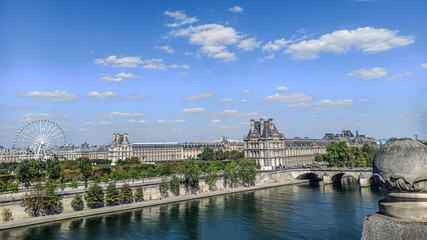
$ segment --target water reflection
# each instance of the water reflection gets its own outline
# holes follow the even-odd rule
[[[362,222],[365,215],[377,211],[377,201],[382,198],[376,188],[359,188],[354,178],[342,178],[342,184],[321,185],[313,183],[301,185],[293,185],[260,190],[238,194],[228,195],[158,206],[149,207],[121,213],[60,222],[48,225],[4,231],[0,232],[0,239],[315,239],[360,239]]]

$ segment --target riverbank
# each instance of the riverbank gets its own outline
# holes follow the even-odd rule
[[[195,194],[169,197],[158,200],[150,200],[146,201],[120,205],[116,206],[93,209],[88,209],[77,212],[70,212],[54,215],[43,216],[8,222],[3,222],[0,226],[0,231],[9,229],[56,222],[64,220],[107,214],[147,207],[178,202],[211,197],[249,191],[288,185],[306,183],[310,181],[306,180],[295,180],[293,181],[279,182],[262,185],[246,187],[230,188],[224,189],[217,191],[206,192]]]

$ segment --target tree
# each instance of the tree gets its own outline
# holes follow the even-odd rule
[[[46,162],[46,168],[48,175],[49,178],[52,179],[59,179],[61,176],[62,168],[60,160],[55,156],[53,159],[48,159]]]
[[[235,160],[233,160],[225,166],[224,173],[224,180],[226,184],[229,183],[232,188],[234,184],[238,182],[239,178],[239,170],[240,166],[238,164]]]
[[[141,164],[141,162],[138,157],[130,157],[132,158],[127,158],[123,160],[121,159],[120,159],[115,163],[119,166],[128,165],[138,164]]]
[[[84,178],[85,186],[85,195],[86,193],[87,184],[87,180],[92,174],[92,160],[88,159],[90,158],[83,157],[76,160],[78,160],[78,168],[82,174]]]
[[[121,178],[121,173],[119,171],[115,170],[111,172],[109,177],[110,177],[111,180],[116,181],[120,180]]]
[[[123,185],[120,192],[120,202],[125,204],[132,203],[133,201],[133,195],[131,187],[127,183]]]
[[[338,142],[332,141],[326,148],[326,152],[327,152],[326,156],[329,163],[332,167],[345,167],[350,156],[349,149],[345,141]]]
[[[243,159],[242,159],[238,162],[239,166],[238,174],[240,179],[242,180],[243,184],[248,185],[254,184],[252,183],[254,182],[256,175],[256,165],[255,161],[250,159],[245,158]]]
[[[208,187],[212,190],[215,190],[215,186],[218,179],[218,172],[219,168],[218,164],[212,164],[208,167],[207,171],[207,175],[205,178],[205,182],[210,186]]]
[[[183,172],[185,178],[186,186],[192,188],[193,190],[198,189],[199,183],[199,176],[202,172],[195,159],[188,159],[184,161],[183,160],[182,169],[182,174]]]
[[[54,180],[48,180],[46,183],[46,193],[43,200],[43,204],[45,213],[49,215],[51,214],[55,214],[63,212],[62,211],[62,204],[57,194],[56,195],[57,182]]]
[[[5,191],[7,187],[6,183],[4,183],[4,182],[0,180],[0,192],[1,192]]]
[[[137,179],[139,178],[139,174],[138,171],[134,170],[131,170],[130,175],[131,178],[133,182]]]
[[[32,159],[33,160],[25,160],[19,164],[17,169],[16,176],[18,180],[22,183],[23,183],[26,188],[26,194],[27,196],[28,189],[31,184],[31,182],[41,177],[42,174],[38,171],[37,165],[38,165],[36,160]]]
[[[76,194],[73,199],[71,203],[72,208],[76,211],[80,211],[84,209],[84,202],[82,196],[80,194]]]
[[[142,186],[138,186],[135,192],[134,197],[134,198],[136,202],[139,202],[144,200],[144,196]]]
[[[204,148],[203,152],[201,153],[199,157],[201,160],[208,161],[212,161],[214,156],[214,152],[213,149],[208,147],[209,148]]]
[[[78,188],[78,184],[76,180],[74,179],[70,182],[69,187],[70,187],[74,189],[77,189]]]
[[[366,166],[368,167],[372,167],[373,165],[374,158],[376,153],[376,149],[367,142],[366,141],[361,149],[364,154],[364,157],[366,161]]]
[[[3,221],[6,222],[12,220],[12,210],[11,212],[10,208],[4,208],[1,213],[2,217],[3,217]]]
[[[40,215],[42,211],[44,206],[45,188],[41,182],[38,182],[34,187],[28,196],[28,197],[23,200],[23,204],[25,207],[25,211],[29,213],[30,216],[35,217]]]
[[[90,187],[85,198],[86,200],[86,202],[89,208],[96,208],[103,207],[104,205],[104,193],[102,187],[95,183],[95,184]]]
[[[324,155],[316,155],[315,158],[315,162],[321,162],[325,161],[326,156]]]
[[[180,194],[180,180],[178,176],[174,175],[173,175],[170,180],[170,188],[173,193],[177,196]]]
[[[119,190],[116,188],[116,184],[112,182],[107,186],[106,193],[106,202],[108,206],[112,206],[120,204],[119,203],[120,198],[119,194]]]

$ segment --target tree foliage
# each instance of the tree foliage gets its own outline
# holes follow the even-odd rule
[[[182,165],[182,174],[184,174],[186,186],[195,189],[197,189],[199,185],[199,177],[202,172],[195,159],[188,159],[184,161]]]
[[[52,158],[51,158],[46,161],[46,168],[48,175],[49,178],[52,179],[59,179],[61,176],[62,168],[62,164],[60,160],[56,157]]]
[[[329,164],[333,167],[345,167],[350,157],[349,149],[345,141],[338,142],[332,141],[326,148],[326,150],[327,154],[326,154]]]
[[[84,202],[82,196],[80,194],[76,194],[73,199],[71,203],[72,208],[76,211],[80,211],[84,209]]]
[[[57,214],[62,212],[62,204],[56,192],[57,184],[58,183],[54,180],[48,180],[46,183],[46,191],[43,202],[44,208],[44,212],[49,215],[52,214]]]
[[[134,196],[134,200],[137,202],[143,201],[144,199],[144,195],[142,186],[138,186],[135,192]]]
[[[96,208],[103,207],[104,205],[104,193],[102,187],[95,183],[95,184],[90,187],[85,198],[86,200],[86,202],[89,208]]]
[[[170,188],[173,193],[173,194],[178,195],[180,194],[180,178],[178,176],[174,175],[173,175],[170,180]]]
[[[133,201],[133,193],[131,187],[127,183],[123,185],[120,192],[120,202],[125,204],[132,203]]]
[[[203,152],[197,156],[202,160],[207,161],[212,161],[214,156],[214,150],[212,148],[206,147],[208,148],[204,148]]]
[[[9,221],[13,219],[12,216],[12,210],[11,212],[10,208],[4,208],[1,213],[4,223],[5,222]]]
[[[256,175],[256,165],[255,161],[250,159],[245,158],[240,160],[239,161],[238,163],[240,167],[238,173],[239,177],[242,181],[244,185],[253,185]]]
[[[42,212],[44,206],[45,188],[41,182],[38,182],[34,187],[28,196],[28,197],[23,200],[23,204],[25,208],[25,211],[29,213],[30,216],[34,217],[39,216]]]
[[[40,179],[43,175],[39,170],[37,161],[33,159],[31,160],[25,160],[21,162],[18,166],[16,174],[16,178],[28,189],[28,188],[33,181]]]
[[[108,206],[112,206],[117,205],[119,204],[120,196],[119,191],[116,187],[116,185],[114,182],[110,182],[106,189],[106,195],[105,193],[106,198],[106,202]]]

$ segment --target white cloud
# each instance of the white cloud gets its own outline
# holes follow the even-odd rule
[[[232,99],[230,98],[222,98],[217,102],[223,102],[221,103],[228,102],[232,102]]]
[[[287,105],[284,107],[290,109],[303,107],[304,108],[309,108],[311,107],[310,104],[304,103],[295,103],[297,104]]]
[[[425,69],[427,69],[427,63],[423,63],[425,64],[422,64],[418,67]]]
[[[193,56],[197,58],[197,59],[201,59],[200,53],[198,52],[195,53],[191,52],[185,52],[184,55],[189,56]]]
[[[239,111],[235,110],[224,110],[220,112],[210,113],[209,114],[209,115],[216,116],[220,116],[238,118],[263,118],[267,117],[263,114],[261,113],[252,112],[248,113],[240,113]]]
[[[331,108],[339,109],[349,107],[353,105],[354,104],[354,100],[353,99],[335,100],[326,99],[321,101],[315,102],[313,104],[316,110],[324,110],[333,109]]]
[[[168,45],[161,46],[157,46],[156,44],[155,48],[161,50],[162,50],[168,53],[173,53],[176,51]]]
[[[221,123],[221,120],[217,119],[213,119],[212,121],[211,119],[211,124],[217,124]]]
[[[248,89],[244,89],[240,91],[242,92],[240,93],[247,94],[252,93],[252,90]]]
[[[185,29],[179,29],[179,30],[170,32],[170,35],[177,37],[189,37],[189,42],[194,45],[198,45],[202,46],[201,51],[211,58],[220,59],[224,61],[231,61],[237,59],[234,53],[229,51],[226,46],[237,43],[241,36],[231,27],[225,27],[219,24],[203,24],[195,27],[191,26]]]
[[[188,65],[182,65],[175,64],[167,66],[170,68],[179,68],[186,69],[190,69],[190,66]]]
[[[135,68],[139,66],[139,65],[144,63],[143,62],[138,56],[130,57],[118,57],[114,55],[112,55],[104,59],[99,58],[94,60],[95,65],[96,64],[102,64],[106,66],[110,66],[120,68]]]
[[[123,99],[132,100],[139,100],[145,98],[151,98],[151,96],[141,93],[137,93],[132,95],[127,95],[123,96]]]
[[[280,102],[292,102],[296,103],[301,102],[306,102],[311,101],[315,98],[313,96],[303,93],[294,93],[290,94],[276,94],[272,96],[268,96],[263,98],[263,100],[267,101]]]
[[[118,96],[118,94],[114,92],[107,92],[99,93],[95,91],[94,91],[87,93],[86,96],[93,99],[105,99],[113,97]]]
[[[166,24],[166,26],[171,27],[178,27],[187,24],[191,24],[195,22],[200,21],[195,17],[188,17],[181,11],[177,11],[173,12],[165,11],[164,14],[175,19],[175,22],[170,24]]]
[[[383,68],[377,67],[370,69],[362,69],[356,70],[352,72],[347,74],[347,76],[351,76],[365,81],[368,80],[381,78],[387,76],[388,74],[387,70]]]
[[[146,61],[145,59],[144,65],[142,67],[146,69],[150,69],[165,70],[167,66],[163,63],[163,59],[147,59]]]
[[[207,110],[203,108],[192,108],[190,109],[185,109],[181,110],[181,113],[184,114],[194,114],[206,112]]]
[[[181,76],[187,76],[190,74],[187,72],[182,72],[178,74]]]
[[[361,113],[363,114],[359,114],[359,117],[367,117],[370,115],[366,113]]]
[[[101,118],[132,118],[139,117],[143,117],[146,115],[139,113],[128,113],[114,112],[110,112],[112,113],[96,115],[96,117]]]
[[[242,99],[241,102],[243,103],[247,103],[249,101],[245,99]]]
[[[142,123],[140,124],[146,123],[146,120],[142,120],[138,121],[133,119],[125,121],[128,123]]]
[[[279,39],[272,41],[274,42],[270,41],[268,43],[263,46],[262,47],[263,50],[268,51],[275,51],[279,50],[288,44],[292,42],[288,40],[286,40],[282,38],[283,39]]]
[[[291,88],[290,87],[282,86],[280,86],[275,89],[278,91],[287,91]]]
[[[105,74],[99,74],[103,77],[99,78],[104,81],[110,81],[117,82],[124,81],[126,79],[134,79],[142,77],[137,75],[136,75],[132,73],[127,73],[121,72],[123,73],[116,74],[115,78],[109,75]]]
[[[253,50],[258,47],[259,47],[262,42],[263,41],[256,41],[256,37],[251,37],[253,38],[246,39],[241,41],[237,46],[237,48],[244,49],[242,50],[248,51]]]
[[[160,124],[171,124],[180,123],[184,123],[187,121],[185,120],[158,120],[157,123]]]
[[[412,75],[416,73],[414,72],[407,72],[405,73],[400,73],[393,76],[387,79],[386,81],[391,81],[396,79],[399,78]]]
[[[314,39],[306,41],[305,40],[298,43],[292,44],[285,50],[285,52],[291,54],[297,58],[308,59],[317,58],[319,52],[323,52],[346,53],[352,49],[364,52],[371,53],[388,50],[395,47],[408,45],[414,43],[414,36],[397,36],[398,32],[383,28],[363,27],[365,28],[359,28],[355,30],[341,30],[326,34],[317,39]]]
[[[373,101],[370,99],[361,99],[361,102],[366,103],[370,103]]]
[[[203,98],[209,98],[215,95],[215,93],[211,92],[207,92],[197,95],[195,95],[191,94],[186,97],[185,98],[186,101],[194,101],[199,100]]]
[[[275,55],[273,54],[260,58],[257,59],[258,62],[265,62],[267,60],[275,59]]]
[[[239,6],[235,5],[237,6],[234,6],[228,9],[228,11],[234,12],[237,13],[243,13],[243,9]]]
[[[112,122],[104,121],[100,121],[99,124],[104,125],[110,125],[111,123]]]
[[[38,101],[42,102],[46,100],[54,102],[66,102],[77,101],[79,98],[79,96],[63,91],[55,90],[57,91],[34,91],[26,93],[17,93],[17,96],[23,97],[27,97],[32,98],[33,101]]]
[[[43,119],[47,120],[64,119],[68,119],[72,117],[68,114],[58,114],[40,113],[27,113],[29,114],[22,115],[19,120],[12,121],[15,123],[20,123],[33,121]]]

